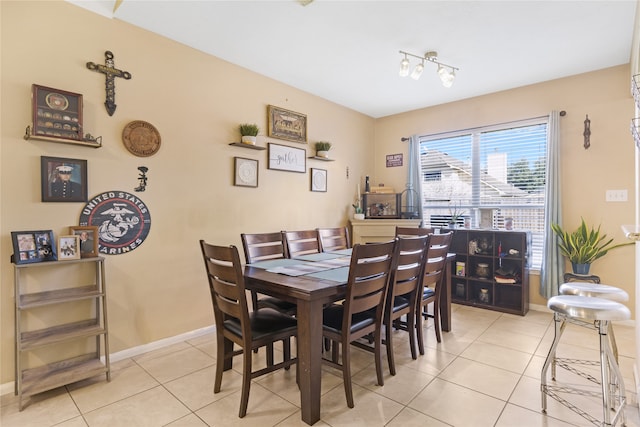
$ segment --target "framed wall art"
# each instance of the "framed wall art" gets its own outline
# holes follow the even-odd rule
[[[19,231],[11,232],[14,253],[11,260],[16,264],[22,264],[35,263],[47,261],[56,261],[57,259],[54,237],[52,230],[41,230],[37,231]]]
[[[77,140],[83,140],[83,119],[82,115],[83,105],[83,99],[81,94],[75,93],[34,84],[32,84],[33,135],[46,137]]]
[[[270,105],[268,107],[268,136],[295,142],[307,143],[307,119],[306,115]]]
[[[268,169],[305,173],[306,171],[306,150],[272,143],[268,143]]]
[[[80,246],[80,239],[78,235],[66,235],[64,236],[59,236],[58,241],[58,261],[68,260],[81,259]]]
[[[87,202],[87,161],[79,159],[62,158],[41,156],[41,198],[42,202]]]
[[[234,157],[234,186],[254,187],[258,187],[258,160],[239,157]]]
[[[72,226],[68,228],[71,235],[75,235],[79,237],[79,245],[81,258],[98,257],[98,242],[99,238],[97,226]]]
[[[311,191],[318,192],[327,192],[327,170],[314,168],[311,168],[311,174],[310,172],[311,180]]]

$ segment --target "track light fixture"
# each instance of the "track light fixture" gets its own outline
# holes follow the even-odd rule
[[[433,51],[426,52],[423,56],[416,55],[405,51],[398,51],[404,56],[400,64],[399,76],[404,77],[410,75],[415,80],[419,79],[424,69],[425,60],[426,61],[436,64],[438,67],[437,72],[443,85],[448,88],[451,87],[455,78],[455,72],[459,70],[459,68],[439,62],[437,59],[437,52]],[[419,59],[420,61],[415,67],[411,73],[409,73],[410,65],[409,56]]]

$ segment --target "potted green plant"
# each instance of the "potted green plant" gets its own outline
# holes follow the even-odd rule
[[[600,232],[600,224],[596,230],[593,226],[589,229],[582,217],[581,224],[577,229],[571,232],[562,229],[561,225],[554,223],[551,225],[553,232],[560,238],[559,245],[560,251],[572,264],[574,274],[589,274],[589,269],[591,263],[607,254],[611,250],[616,248],[633,244],[632,242],[617,244],[613,244],[613,238],[606,240],[607,235]]]
[[[239,125],[239,128],[241,136],[241,142],[248,144],[255,145],[257,136],[260,130],[257,124],[244,123]]]
[[[318,157],[329,158],[328,151],[331,149],[332,145],[330,142],[323,141],[319,141],[315,143],[316,155]]]
[[[364,220],[365,218],[362,207],[360,206],[360,202],[359,200],[354,204],[351,205],[354,207],[354,219],[359,220]]]
[[[463,217],[464,216],[464,212],[465,211],[460,208],[459,204],[455,204],[449,209],[450,217],[448,220],[449,228],[456,228],[458,224],[459,219]]]

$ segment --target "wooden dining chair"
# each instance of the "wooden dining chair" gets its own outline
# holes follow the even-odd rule
[[[246,263],[249,264],[262,261],[287,258],[287,253],[283,233],[279,232],[262,233],[242,233],[241,236],[245,257]],[[272,308],[285,314],[294,315],[297,307],[295,303],[288,302],[278,298],[269,296],[259,296],[257,292],[252,290],[251,295],[253,310],[258,310],[265,307]]]
[[[439,307],[442,287],[441,283],[445,274],[446,260],[454,231],[450,231],[442,234],[432,234],[430,237],[425,266],[423,282],[423,290],[422,297],[418,304],[418,309],[416,313],[416,323],[418,346],[421,355],[424,355],[423,319],[433,318],[437,342],[441,342],[441,323]],[[427,309],[429,304],[433,304],[433,312],[431,315]]]
[[[433,228],[413,227],[406,227],[396,226],[395,235],[396,237],[403,236],[420,236],[424,235],[433,234],[434,230]]]
[[[243,376],[239,414],[240,419],[246,415],[250,389],[252,379],[283,368],[288,368],[298,360],[291,357],[290,338],[297,336],[297,322],[295,318],[267,308],[249,313],[242,268],[237,248],[233,246],[214,246],[200,239],[200,244],[207,274],[215,318],[217,347],[217,356],[214,389],[214,394],[221,391],[223,371],[231,368],[234,356],[243,354]],[[283,341],[283,361],[279,363],[268,362],[266,367],[255,371],[252,368],[252,351],[264,346],[271,352],[276,341]],[[234,351],[234,344],[241,348]]]
[[[290,231],[283,231],[282,234],[283,234],[287,253],[289,258],[295,258],[299,256],[316,253],[320,253],[320,245],[317,231],[314,229],[312,230]]]
[[[351,245],[348,227],[323,228],[317,228],[320,245],[320,249],[322,252],[326,252],[346,249],[351,248]]]
[[[331,359],[323,358],[323,362],[342,371],[347,404],[350,409],[354,407],[350,368],[351,360],[350,344],[358,345],[357,340],[372,333],[373,337],[374,354],[378,385],[384,385],[384,379],[382,373],[382,339],[381,332],[384,313],[385,300],[391,271],[393,264],[396,240],[390,242],[361,244],[354,245],[350,263],[345,299],[342,304],[334,304],[323,310],[323,336],[332,341]],[[342,360],[338,360],[340,347],[342,351]]]
[[[409,340],[412,359],[417,359],[416,342],[416,312],[418,305],[418,297],[422,296],[424,273],[430,236],[425,234],[424,236],[398,237],[394,266],[391,273],[384,315],[385,336],[384,343],[386,348],[389,367],[391,375],[396,375],[393,342],[393,329],[407,330]],[[402,316],[406,316],[406,321],[402,321]]]

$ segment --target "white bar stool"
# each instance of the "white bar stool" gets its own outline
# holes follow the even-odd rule
[[[625,426],[624,408],[626,404],[626,399],[624,382],[616,360],[613,354],[608,336],[610,329],[610,322],[630,319],[631,314],[628,308],[619,302],[604,298],[575,295],[561,295],[550,298],[547,305],[554,313],[555,332],[554,339],[542,369],[541,376],[542,411],[546,414],[548,395],[560,403],[597,426],[614,426],[619,418]],[[581,361],[573,359],[556,359],[556,351],[567,321],[585,326],[595,327],[599,334],[600,361]],[[555,385],[547,385],[547,378],[548,368],[557,360],[558,366],[563,367],[601,386],[601,392],[592,391],[571,386]],[[596,396],[602,398],[603,414],[603,420],[601,421],[577,407],[558,394],[567,393],[585,396]],[[583,374],[571,367],[572,362],[600,366],[601,380]],[[552,378],[555,382],[555,371]],[[610,411],[614,411],[613,417]]]
[[[568,282],[561,285],[559,289],[560,295],[576,295],[590,297],[597,297],[619,302],[622,303],[629,301],[629,296],[627,292],[619,288],[610,285],[587,282]],[[612,324],[609,323],[610,328],[609,332],[612,348],[616,361],[618,361],[618,351]],[[553,369],[553,375],[555,378],[555,363],[552,369]]]

